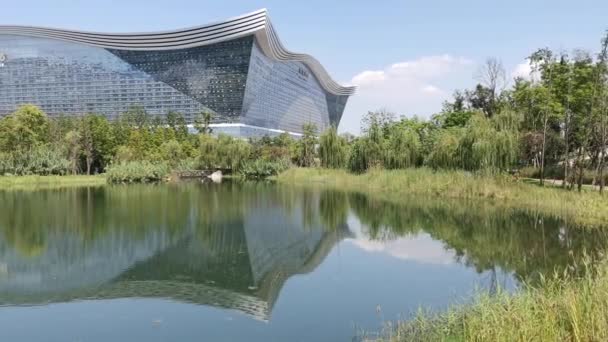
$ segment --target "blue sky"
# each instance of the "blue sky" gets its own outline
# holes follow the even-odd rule
[[[547,46],[557,50],[583,49],[596,51],[602,34],[608,27],[608,0],[551,1],[531,0],[492,1],[488,0],[435,1],[429,0],[327,1],[311,0],[289,1],[224,0],[218,1],[170,0],[77,1],[63,0],[16,0],[3,2],[0,6],[0,24],[30,25],[112,32],[132,32],[164,30],[198,25],[235,16],[261,8],[267,8],[283,42],[290,50],[308,53],[318,58],[338,82],[359,84],[361,90],[348,104],[340,127],[341,131],[358,132],[360,116],[368,110],[384,108],[409,117],[415,114],[425,117],[438,110],[454,89],[473,86],[475,72],[488,56],[496,56],[502,60],[509,76],[525,71],[525,57],[537,48]]]

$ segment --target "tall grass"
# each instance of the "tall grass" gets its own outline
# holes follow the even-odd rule
[[[391,329],[386,332],[386,340],[395,342],[400,341],[604,341],[608,340],[608,276],[606,264],[592,270],[590,267],[582,278],[565,278],[556,276],[538,287],[528,287],[520,293],[514,296],[503,292],[496,295],[480,294],[471,304],[453,307],[442,313],[436,314],[421,312],[412,320],[397,323],[397,329]]]
[[[289,162],[284,160],[274,161],[269,161],[261,159],[256,160],[251,162],[247,162],[239,169],[239,174],[242,179],[249,180],[264,180],[270,177],[275,176],[289,168]]]
[[[311,169],[296,168],[288,170],[277,177],[278,182],[290,184],[313,185],[350,191],[359,191],[393,202],[398,202],[404,197],[413,195],[430,197],[475,200],[489,200],[497,204],[525,210],[533,210],[546,215],[563,217],[581,225],[592,226],[603,226],[608,222],[608,197],[603,197],[596,192],[587,192],[579,193],[553,188],[545,188],[515,180],[509,175],[487,175],[462,171],[434,170],[426,168],[395,170],[372,170],[364,174],[356,175],[343,170]]]
[[[107,168],[106,176],[108,183],[146,183],[162,181],[169,173],[169,167],[163,163],[154,164],[146,161],[132,161],[134,162],[129,162],[112,165]]]
[[[95,176],[81,175],[53,176],[45,176],[32,175],[28,176],[0,176],[0,190],[32,190],[49,189],[69,187],[88,186],[101,186],[106,184],[106,178],[102,175],[93,175]]]

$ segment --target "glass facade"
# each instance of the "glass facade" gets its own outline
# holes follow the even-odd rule
[[[54,39],[0,34],[0,54],[3,60],[0,64],[0,116],[9,114],[22,104],[31,103],[39,106],[51,116],[74,116],[89,113],[103,114],[112,120],[132,105],[142,105],[149,114],[162,116],[171,111],[181,112],[191,124],[197,113],[206,110],[214,113],[214,122],[241,124],[246,128],[234,129],[234,136],[260,135],[260,129],[279,130],[301,133],[303,124],[314,123],[321,131],[331,124],[338,124],[348,96],[338,96],[326,92],[305,64],[298,62],[279,62],[264,56],[253,35],[204,46],[169,50],[140,51],[108,49]],[[254,135],[252,129],[245,127],[256,127]]]

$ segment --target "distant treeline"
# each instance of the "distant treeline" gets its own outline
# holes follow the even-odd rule
[[[565,180],[564,187],[580,187],[586,181],[599,185],[602,191],[606,181],[605,169],[608,138],[608,33],[601,41],[600,50],[596,55],[583,51],[576,51],[571,55],[564,52],[557,53],[545,48],[537,50],[527,58],[532,68],[529,77],[516,78],[512,87],[507,87],[506,74],[501,62],[494,58],[488,59],[477,75],[479,82],[473,89],[455,92],[452,100],[444,103],[443,110],[428,120],[404,117],[397,121],[395,115],[385,111],[371,112],[363,119],[362,129],[363,135],[349,142],[350,148],[348,167],[353,171],[361,172],[371,167],[398,168],[426,165],[435,168],[461,169],[473,171],[482,170],[496,172],[513,171],[524,168],[532,176],[540,177],[541,184],[546,175]],[[334,153],[340,149],[334,146]]]
[[[313,164],[316,139],[314,126],[306,125],[304,137],[297,142],[286,133],[273,138],[266,137],[247,141],[220,134],[214,136],[209,123],[212,119],[210,113],[201,113],[193,124],[198,134],[191,134],[182,113],[170,112],[164,117],[150,115],[140,106],[132,106],[116,120],[112,121],[101,115],[89,114],[79,117],[49,117],[39,108],[33,105],[23,105],[14,112],[0,120],[0,175],[47,175],[88,174],[109,172],[124,181],[152,181],[160,179],[172,170],[188,170],[221,168],[250,174],[254,177],[276,174],[291,164],[305,166]]]

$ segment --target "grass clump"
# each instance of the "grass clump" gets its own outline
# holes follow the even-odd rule
[[[289,168],[289,162],[285,161],[269,161],[267,160],[259,159],[254,161],[245,163],[239,171],[239,175],[246,180],[263,180],[273,176],[276,176]]]
[[[169,167],[163,163],[154,164],[147,161],[133,161],[112,165],[107,168],[106,178],[109,183],[148,183],[161,181],[169,174]]]
[[[593,271],[588,269],[585,276],[578,278],[557,277],[537,287],[527,287],[520,293],[514,296],[503,292],[495,295],[481,294],[469,305],[453,307],[442,313],[436,314],[421,312],[412,320],[397,323],[397,328],[387,333],[386,340],[392,342],[405,341],[608,341],[608,277],[606,264],[604,262]]]
[[[508,175],[495,175],[454,170],[434,170],[427,168],[417,168],[398,170],[389,170],[373,169],[364,174],[352,174],[344,170],[315,169],[293,168],[279,175],[277,179],[280,183],[314,186],[361,192],[385,200],[398,203],[404,198],[414,195],[419,196],[474,200],[490,200],[494,203],[517,209],[533,210],[546,215],[563,217],[581,225],[592,226],[602,226],[608,222],[608,198],[600,196],[597,192],[585,191],[580,193],[554,188],[546,188],[519,181]]]

